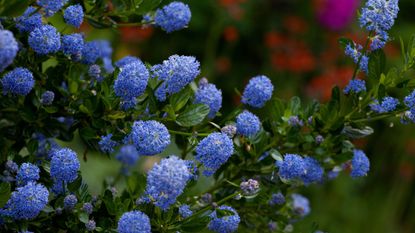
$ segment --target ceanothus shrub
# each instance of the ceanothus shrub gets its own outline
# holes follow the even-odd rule
[[[101,1],[36,0],[16,16],[3,11],[0,34],[1,117],[0,158],[2,169],[0,177],[0,232],[118,232],[122,233],[163,232],[199,232],[208,230],[220,233],[242,231],[247,232],[283,229],[300,220],[312,211],[309,200],[297,188],[335,179],[340,172],[348,173],[354,180],[370,174],[370,159],[364,152],[351,143],[352,139],[368,136],[372,132],[368,125],[369,121],[398,117],[403,124],[415,123],[415,98],[414,81],[403,77],[413,69],[414,47],[409,47],[404,63],[394,71],[395,76],[372,68],[382,66],[383,46],[393,38],[389,33],[399,11],[398,0],[368,0],[360,12],[359,21],[361,28],[368,31],[367,42],[364,46],[347,39],[339,40],[346,54],[356,64],[354,73],[344,90],[334,86],[330,103],[301,104],[299,96],[284,101],[272,83],[274,77],[259,75],[252,78],[241,93],[241,104],[228,114],[220,114],[223,98],[221,89],[200,75],[202,68],[197,56],[173,54],[167,58],[159,58],[160,64],[151,64],[133,56],[127,56],[114,63],[112,45],[104,39],[88,40],[87,34],[67,32],[86,23],[98,28],[114,28],[132,25],[154,26],[168,33],[178,33],[189,25],[192,13],[189,6],[179,1],[160,6],[144,1]],[[89,151],[99,151],[115,164],[120,163],[120,175],[103,183],[104,192],[92,196],[80,171],[80,159],[84,159],[89,169],[98,169],[88,158]],[[60,142],[71,142],[75,136],[80,138],[87,149],[83,154],[75,152],[70,143],[63,147]],[[138,171],[136,165],[142,160],[150,157],[156,161],[148,171]],[[64,30],[55,23],[58,17],[71,30]],[[10,0],[0,6],[11,5],[19,0]],[[163,156],[171,151],[170,147],[176,150],[175,155]]]

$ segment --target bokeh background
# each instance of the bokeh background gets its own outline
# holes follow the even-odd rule
[[[153,27],[124,27],[119,30],[96,30],[84,24],[80,30],[86,33],[88,39],[109,39],[114,46],[114,61],[126,55],[134,55],[151,64],[159,63],[172,54],[195,55],[202,64],[202,74],[222,89],[224,97],[222,112],[230,112],[239,102],[236,90],[241,90],[250,78],[259,74],[264,74],[271,78],[275,86],[275,96],[288,99],[295,95],[301,96],[306,102],[315,99],[325,101],[330,97],[331,89],[334,85],[344,87],[352,75],[354,67],[351,61],[344,56],[337,40],[341,37],[349,37],[359,42],[364,40],[366,35],[359,27],[357,21],[357,13],[362,3],[358,0],[184,0],[192,9],[192,18],[189,28],[169,34]],[[353,233],[360,232],[415,233],[415,126],[399,124],[399,120],[392,120],[374,123],[375,134],[364,140],[354,141],[358,147],[365,150],[371,160],[372,168],[367,178],[356,180],[344,175],[331,182],[306,188],[301,192],[311,199],[312,213],[297,224],[294,232],[310,232],[312,226],[318,225],[318,229],[329,232]],[[394,40],[385,48],[389,67],[400,65],[400,38],[407,43],[411,35],[415,33],[415,0],[400,0],[401,11],[391,34]],[[82,169],[92,191],[99,192],[103,181],[118,173],[119,165],[115,160],[99,154],[88,153],[88,166],[83,162]],[[136,169],[149,168],[156,158],[141,160]],[[71,146],[75,145],[82,154],[84,150],[81,141],[74,141]],[[176,149],[173,144],[165,154],[175,153]]]

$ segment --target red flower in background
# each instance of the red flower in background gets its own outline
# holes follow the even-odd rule
[[[148,39],[153,35],[153,31],[154,31],[153,27],[122,27],[121,29],[120,27],[121,37],[121,38],[123,42],[132,43],[138,43],[144,41]]]
[[[235,42],[239,37],[239,33],[235,27],[233,26],[226,26],[223,33],[224,35],[224,39],[228,42]]]

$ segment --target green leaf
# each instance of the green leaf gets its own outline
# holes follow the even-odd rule
[[[134,12],[137,14],[143,14],[147,13],[152,10],[156,8],[162,1],[163,0],[143,0],[140,5],[138,9]]]
[[[82,211],[79,215],[79,218],[80,222],[84,223],[88,223],[89,219],[89,217],[87,213],[83,212]]]
[[[0,1],[0,14],[2,17],[11,16],[18,16],[22,14],[26,9],[28,6],[30,1],[14,0],[8,0],[6,1]]]
[[[11,188],[9,183],[1,183],[0,186],[0,208],[1,208],[6,204],[10,197],[11,193]]]
[[[210,219],[209,216],[204,216],[200,218],[192,219],[191,221],[187,221],[182,224],[181,225],[180,227],[182,231],[187,232],[202,232],[203,229],[206,228],[207,225]]]
[[[119,111],[115,111],[108,115],[108,118],[112,120],[122,119],[126,117],[126,116],[125,112]]]
[[[85,140],[95,139],[97,138],[97,134],[95,130],[89,127],[85,127],[87,128],[82,128],[79,133],[80,133],[80,136]]]
[[[194,104],[185,109],[176,119],[176,123],[181,126],[188,127],[196,125],[203,121],[203,120],[208,114],[210,110],[210,109],[207,105],[203,104]]]
[[[69,191],[74,192],[75,192],[79,189],[82,184],[82,180],[81,176],[78,176],[78,178],[76,180],[66,186],[68,187]]]
[[[300,113],[301,105],[301,101],[299,97],[297,96],[295,96],[291,98],[290,104],[291,114],[294,115],[298,115]]]
[[[192,91],[190,88],[186,88],[186,89],[178,93],[173,94],[170,98],[170,103],[173,107],[174,111],[176,112],[183,108],[186,104],[192,95]]]
[[[361,129],[357,128],[353,128],[352,126],[348,125],[346,125],[343,129],[342,133],[351,138],[362,138],[367,136],[373,133],[374,131],[371,127],[367,126],[366,126]]]
[[[352,40],[351,39],[342,37],[343,38],[339,38],[338,41],[340,45],[344,50],[348,44],[349,46],[349,44],[353,46],[354,44]]]
[[[371,79],[376,80],[380,79],[380,75],[384,72],[385,68],[386,60],[383,50],[379,49],[372,52],[369,57],[368,72],[368,77]]]

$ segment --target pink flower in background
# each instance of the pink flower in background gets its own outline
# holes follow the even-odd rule
[[[317,19],[320,24],[325,27],[331,30],[340,30],[344,28],[354,19],[355,13],[360,2],[360,0],[315,0],[315,7]]]

